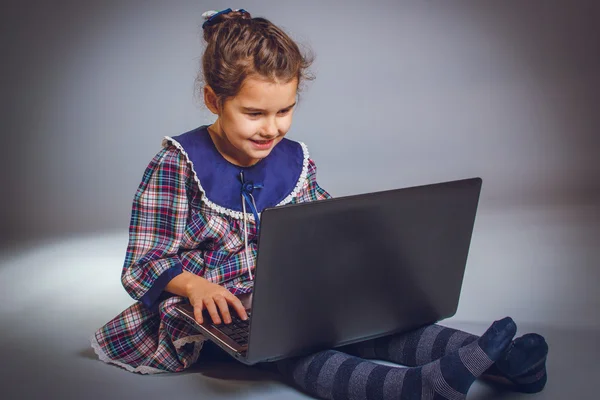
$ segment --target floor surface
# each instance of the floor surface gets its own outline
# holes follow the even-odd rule
[[[4,251],[0,256],[0,352],[3,361],[0,365],[0,399],[119,399],[124,398],[165,399],[305,399],[309,397],[279,381],[277,376],[242,365],[232,360],[213,358],[183,373],[146,376],[137,375],[99,361],[89,346],[88,337],[99,327],[133,302],[115,282],[124,250],[122,236],[101,235],[97,237],[42,243]],[[466,399],[597,399],[595,381],[600,375],[598,341],[600,332],[525,325],[518,322],[520,334],[535,331],[545,336],[550,346],[548,365],[549,382],[544,392],[533,395],[516,394],[499,390],[484,383],[476,382]],[[480,335],[486,328],[486,324],[449,320],[444,324]]]

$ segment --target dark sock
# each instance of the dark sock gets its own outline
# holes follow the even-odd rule
[[[328,350],[306,357],[300,357],[276,362],[283,375],[309,394],[324,399],[353,399],[357,400],[384,399],[418,400],[423,399],[451,399],[456,400],[465,399],[468,390],[476,378],[488,369],[505,351],[510,344],[516,331],[516,326],[509,317],[496,322],[477,340],[437,360],[420,367],[403,368],[380,365],[336,350]]]
[[[477,340],[479,337],[462,331],[437,325],[431,325],[409,332],[362,342],[340,348],[340,350],[363,358],[384,360],[411,367],[424,365],[453,352]],[[548,347],[543,337],[536,334],[527,334],[515,340],[499,361],[484,374],[485,378],[510,385],[513,390],[530,393],[541,391],[545,386],[547,378],[546,374],[545,363]]]
[[[489,380],[510,384],[514,390],[526,393],[535,393],[539,392],[544,388],[547,381],[546,362],[548,351],[548,345],[543,337],[534,333],[530,333],[522,336],[514,340],[505,352],[488,371],[486,371],[483,377]]]

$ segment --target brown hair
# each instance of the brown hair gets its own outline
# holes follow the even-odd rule
[[[197,82],[199,89],[205,84],[211,87],[217,96],[220,106],[228,99],[237,95],[247,77],[257,75],[270,81],[287,83],[297,78],[299,87],[304,80],[311,80],[315,78],[307,71],[314,58],[311,54],[302,54],[297,44],[281,29],[266,19],[258,17],[252,18],[249,12],[241,10],[218,15],[213,18],[204,28],[204,39],[207,44],[202,59],[202,72],[198,75]]]

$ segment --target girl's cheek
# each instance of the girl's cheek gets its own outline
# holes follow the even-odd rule
[[[256,130],[258,125],[256,121],[252,121],[250,118],[246,117],[240,122],[241,123],[237,126],[239,127],[239,132],[243,132],[243,136],[248,136],[253,135]]]
[[[242,134],[242,136],[246,136],[252,133],[256,130],[257,122],[252,120],[246,115],[240,115],[232,120],[231,129]]]
[[[286,132],[290,129],[292,122],[292,116],[290,113],[290,115],[285,117],[281,122],[279,128],[281,130],[285,132]]]

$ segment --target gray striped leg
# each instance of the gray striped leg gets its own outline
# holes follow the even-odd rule
[[[350,354],[369,359],[380,359],[411,367],[424,365],[456,351],[462,347],[476,341],[479,337],[468,333],[434,324],[408,332],[356,343],[339,349]]]
[[[474,381],[500,357],[510,343],[516,331],[516,326],[509,317],[496,322],[476,341],[454,352],[421,367],[403,368],[380,365],[336,350],[329,350],[308,356],[279,361],[277,365],[282,374],[306,392],[321,399],[343,400],[396,399],[406,400],[437,399],[448,399],[457,400],[464,399],[468,390]]]
[[[476,341],[479,337],[462,331],[434,324],[417,329],[413,331],[361,342],[337,349],[349,354],[368,359],[378,359],[392,362],[407,366],[421,366],[438,359]],[[543,337],[536,334],[527,334],[515,340],[495,365],[485,372],[483,377],[492,379],[498,383],[502,383],[517,391],[532,393],[541,391],[546,383],[546,358],[548,351],[548,346]]]

